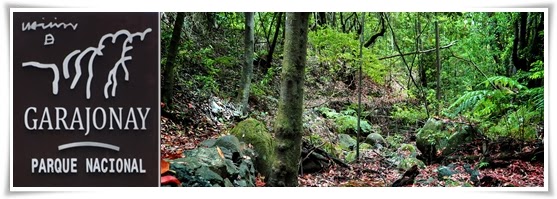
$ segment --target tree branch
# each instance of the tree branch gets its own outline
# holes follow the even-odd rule
[[[364,45],[366,48],[375,43],[376,40],[379,36],[383,36],[386,31],[385,25],[384,24],[384,20],[383,13],[380,13],[380,20],[381,28],[380,32],[373,35]]]
[[[394,55],[392,55],[384,57],[378,58],[378,60],[381,60],[393,58],[401,56],[404,56],[416,54],[427,53],[433,52],[437,49],[433,48],[431,49],[425,50],[412,52],[406,53],[401,53]],[[457,42],[455,41],[453,41],[447,45],[439,47],[439,49],[443,49],[448,48],[452,46]]]

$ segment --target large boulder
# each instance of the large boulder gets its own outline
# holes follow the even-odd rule
[[[226,158],[231,160],[236,161],[240,158],[241,154],[241,145],[239,139],[233,135],[228,135],[220,137],[215,141],[214,146],[219,147],[223,153]]]
[[[475,135],[475,129],[472,127],[468,125],[458,125],[457,130],[457,132],[453,134],[448,138],[446,146],[443,147],[443,156],[446,156],[451,154],[458,149],[459,146],[466,143],[470,143],[474,137]]]
[[[427,164],[431,163],[435,161],[437,157],[436,153],[438,148],[439,149],[442,142],[446,141],[446,137],[448,137],[447,133],[443,131],[443,124],[441,121],[431,118],[424,124],[424,126],[419,129],[416,135],[416,145],[422,154]]]
[[[243,148],[241,143],[232,135],[221,137],[213,141],[206,142],[205,146],[190,150],[184,152],[185,158],[169,160],[171,170],[175,171],[175,177],[182,182],[181,186],[194,187],[216,187],[239,186],[255,186],[255,179],[256,175],[251,156],[256,152],[249,148]]]
[[[461,144],[469,143],[475,134],[474,132],[474,128],[466,124],[452,123],[445,123],[442,121],[432,118],[430,118],[418,132],[416,135],[416,145],[422,154],[423,159],[429,164],[435,162],[456,151]]]
[[[352,150],[356,147],[357,141],[349,135],[347,134],[340,134],[338,135],[339,139],[339,144],[342,149],[347,150]]]
[[[372,146],[383,145],[381,146],[385,145],[386,142],[384,138],[378,133],[372,133],[368,134],[365,140],[365,143],[370,144]]]
[[[264,123],[252,118],[249,118],[245,120],[238,123],[230,132],[231,134],[235,136],[241,141],[247,144],[252,145],[256,153],[256,157],[254,162],[255,168],[261,175],[265,176],[269,176],[271,173],[272,165],[275,160],[275,148],[272,136],[268,131]]]

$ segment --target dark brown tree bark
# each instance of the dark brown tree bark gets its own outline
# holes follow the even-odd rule
[[[273,165],[273,170],[268,183],[269,186],[298,186],[298,180],[297,176],[300,160],[303,130],[303,123],[302,119],[303,107],[304,85],[305,70],[307,50],[307,43],[308,23],[309,13],[287,13],[286,16],[284,55],[281,77],[280,96],[274,131],[276,138],[276,150],[277,160]]]
[[[164,85],[161,91],[162,97],[163,102],[169,107],[172,103],[172,98],[174,94],[173,90],[174,88],[175,82],[176,66],[175,61],[178,47],[180,43],[180,38],[181,32],[183,25],[185,16],[185,12],[178,12],[176,18],[171,40],[168,49],[168,54],[167,59],[165,65],[165,71],[163,75],[164,79]]]

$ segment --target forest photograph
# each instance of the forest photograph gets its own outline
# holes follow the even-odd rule
[[[545,12],[307,12],[303,13],[259,12],[160,12],[160,67],[161,95],[160,148],[161,186],[170,187],[546,187],[544,160],[547,139],[544,134]]]

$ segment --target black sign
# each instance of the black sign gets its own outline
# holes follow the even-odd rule
[[[13,187],[101,187],[124,186],[159,186],[159,167],[159,17],[158,13],[91,13],[47,12],[39,13],[13,12],[13,40],[13,135],[12,151]]]

